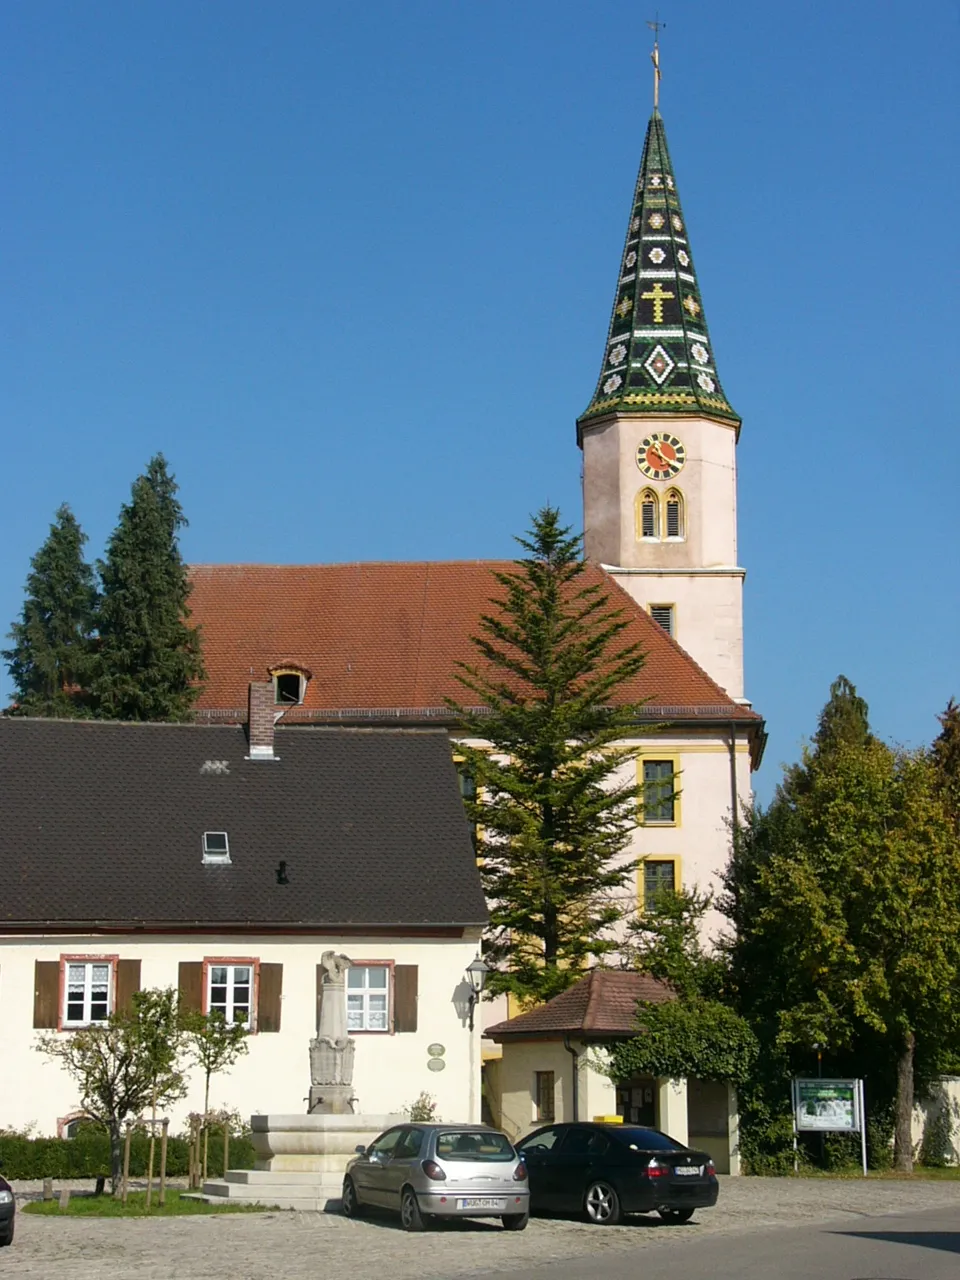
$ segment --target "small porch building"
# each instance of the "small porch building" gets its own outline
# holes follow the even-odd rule
[[[484,1055],[484,1095],[490,1119],[515,1141],[537,1127],[552,1123],[613,1117],[663,1130],[677,1140],[708,1152],[721,1173],[739,1174],[737,1098],[734,1088],[725,1082],[643,1076],[615,1082],[601,1070],[604,1049],[638,1035],[637,1010],[639,1002],[662,1002],[675,998],[669,988],[646,973],[594,969],[569,989],[540,1006],[489,1027],[484,1035],[502,1048],[500,1058]]]

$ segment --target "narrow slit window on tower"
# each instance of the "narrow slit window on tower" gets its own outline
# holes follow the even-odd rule
[[[670,636],[675,636],[675,616],[673,604],[656,604],[650,606],[650,614],[654,621]]]
[[[638,535],[640,539],[659,539],[659,503],[657,495],[650,490],[646,490],[639,496],[638,507]]]
[[[683,498],[679,491],[673,489],[667,493],[665,502],[666,514],[666,538],[671,539],[683,539],[685,535],[684,508]]]

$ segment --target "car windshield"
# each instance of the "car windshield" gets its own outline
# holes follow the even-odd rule
[[[442,1131],[437,1135],[436,1152],[438,1158],[459,1161],[507,1161],[515,1159],[515,1153],[509,1141],[500,1133],[481,1130],[469,1131],[457,1130],[455,1131]]]
[[[610,1130],[610,1134],[617,1141],[633,1150],[647,1151],[662,1150],[680,1150],[684,1149],[683,1145],[675,1141],[667,1135],[656,1130],[651,1129],[630,1127],[624,1127]]]

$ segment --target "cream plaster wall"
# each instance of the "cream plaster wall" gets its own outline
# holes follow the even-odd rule
[[[721,876],[730,859],[732,794],[730,742],[712,731],[699,734],[663,731],[639,739],[637,762],[623,766],[617,775],[625,782],[634,780],[645,759],[672,759],[676,761],[678,798],[675,810],[678,821],[674,824],[641,824],[635,827],[630,845],[623,855],[628,858],[663,857],[678,858],[679,886],[718,893],[721,887]],[[742,736],[736,745],[735,761],[737,794],[743,803],[751,800],[750,759],[747,742]],[[704,930],[707,938],[715,938],[727,924],[725,918],[714,908],[705,917]],[[631,906],[639,905],[639,883],[631,884]]]
[[[561,1040],[512,1041],[502,1045],[502,1056],[491,1073],[491,1079],[499,1093],[500,1125],[514,1141],[546,1122],[538,1119],[536,1113],[536,1073],[553,1070],[556,1084],[554,1121],[559,1122],[616,1115],[616,1090],[612,1082],[592,1065],[591,1049],[574,1040],[571,1045],[577,1056],[566,1048]],[[578,1081],[577,1116],[574,1115],[573,1080],[575,1069]]]
[[[736,437],[732,428],[703,418],[663,418],[618,416],[588,430],[583,437],[584,467],[583,487],[586,558],[610,568],[619,584],[646,609],[653,603],[676,605],[676,640],[734,699],[743,697],[742,571],[737,563]],[[676,541],[637,539],[634,499],[647,487],[661,495],[674,486],[683,493],[685,504],[685,537]],[[672,481],[649,481],[636,465],[637,446],[647,435],[664,430],[681,438],[687,455],[684,467]]]
[[[478,949],[476,939],[425,940],[344,938],[334,935],[282,941],[266,936],[0,938],[0,1128],[36,1124],[38,1133],[55,1134],[57,1120],[78,1109],[77,1088],[59,1066],[33,1048],[41,1033],[33,1029],[34,961],[59,959],[60,955],[110,954],[141,961],[141,988],[177,986],[179,962],[214,957],[247,957],[284,965],[280,1032],[253,1035],[248,1052],[229,1073],[212,1079],[211,1106],[228,1106],[246,1116],[256,1113],[305,1113],[310,1082],[308,1044],[315,1032],[316,966],[323,951],[333,947],[357,961],[386,959],[419,966],[418,1030],[414,1033],[357,1035],[354,1082],[360,1110],[379,1113],[399,1112],[423,1090],[435,1096],[440,1117],[453,1121],[479,1119],[479,1026],[471,1035],[462,1005],[464,971]],[[190,1112],[203,1109],[203,1079],[194,1071],[188,1098],[167,1111],[177,1132]],[[427,1070],[429,1044],[444,1044],[446,1068],[438,1073]]]

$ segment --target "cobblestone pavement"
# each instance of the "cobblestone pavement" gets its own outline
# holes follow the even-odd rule
[[[858,1221],[886,1214],[953,1208],[960,1211],[960,1183],[723,1178],[720,1201],[716,1209],[699,1211],[691,1225],[665,1227],[654,1217],[640,1217],[619,1228],[598,1228],[567,1219],[534,1219],[524,1233],[506,1233],[496,1223],[455,1223],[421,1235],[405,1234],[390,1217],[352,1222],[335,1215],[278,1213],[144,1220],[58,1219],[19,1214],[14,1247],[0,1251],[0,1277],[16,1276],[17,1280],[257,1280],[308,1280],[347,1267],[350,1280],[412,1280],[468,1276],[628,1250],[669,1249],[684,1240],[841,1219]]]

